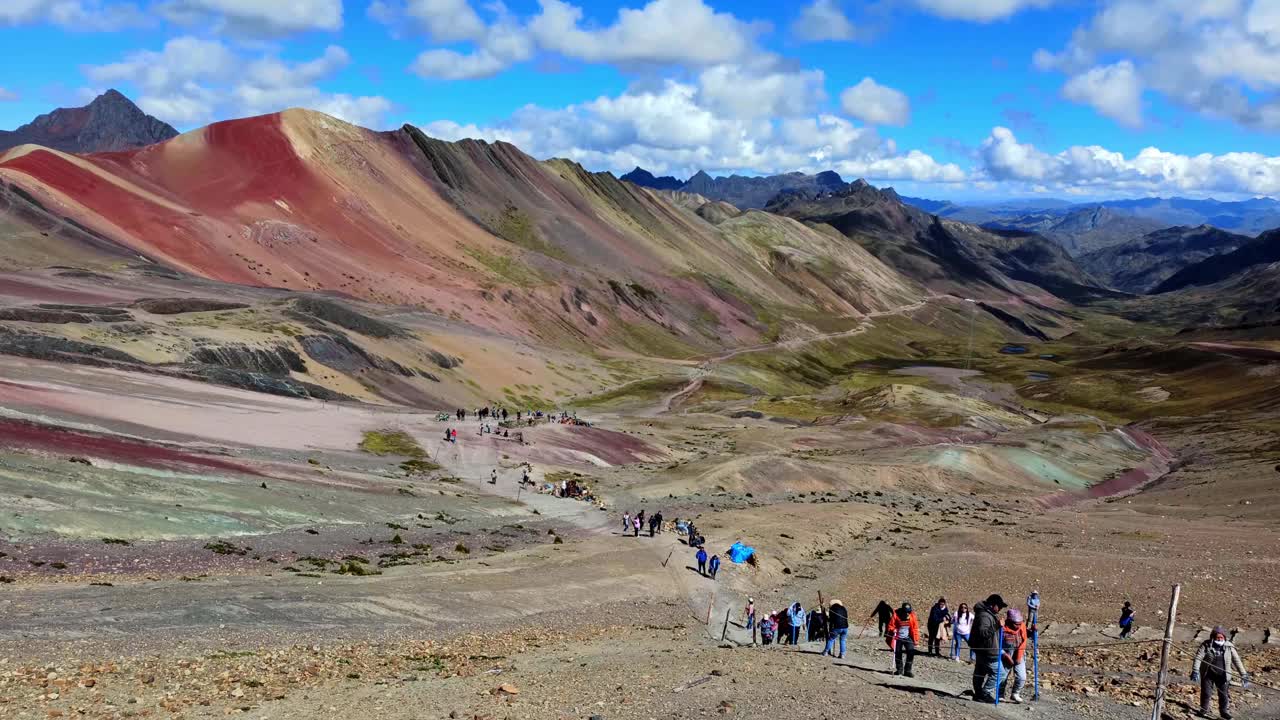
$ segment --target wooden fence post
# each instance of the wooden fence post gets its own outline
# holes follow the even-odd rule
[[[1169,656],[1171,648],[1180,593],[1180,584],[1175,584],[1172,589],[1171,599],[1161,651],[1160,667],[1158,675],[1152,716],[1152,720],[1161,720],[1164,705]]]
[[[729,619],[731,611],[731,607],[730,609],[726,609],[726,613],[723,627],[722,632],[721,642],[725,641],[727,637],[727,627],[729,623]]]

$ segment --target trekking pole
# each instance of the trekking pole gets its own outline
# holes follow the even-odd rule
[[[997,630],[998,637],[996,650],[997,654],[997,660],[996,687],[994,697],[993,706],[999,706],[1002,693],[1003,647],[1003,643],[1002,639],[1003,631],[1003,627],[998,627]]]
[[[1033,701],[1037,701],[1040,699],[1038,670],[1038,637],[1039,633],[1038,626],[1038,608],[1032,611],[1031,616],[1031,623],[1034,630],[1032,639],[1033,643]]]
[[[727,637],[727,628],[729,623],[729,619],[731,611],[730,607],[726,612],[724,623],[722,630],[721,642],[724,642]]]

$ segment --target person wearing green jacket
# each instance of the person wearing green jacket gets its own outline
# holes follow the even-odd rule
[[[1243,688],[1249,688],[1249,676],[1237,650],[1227,638],[1225,628],[1219,626],[1214,628],[1209,638],[1201,644],[1193,660],[1191,678],[1192,682],[1200,681],[1200,708],[1197,714],[1201,717],[1209,717],[1210,702],[1215,688],[1218,696],[1219,715],[1224,720],[1231,720],[1232,716],[1229,710],[1230,698],[1230,684],[1233,672],[1237,673]]]

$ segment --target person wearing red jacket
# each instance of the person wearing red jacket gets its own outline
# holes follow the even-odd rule
[[[886,633],[886,641],[894,651],[895,665],[895,675],[901,675],[907,677],[913,677],[912,671],[916,646],[919,640],[919,623],[910,603],[904,602],[900,608],[895,611],[890,619]]]
[[[1006,618],[1002,631],[1002,653],[1001,662],[1011,670],[1012,682],[1011,701],[1016,704],[1022,702],[1020,692],[1026,682],[1026,668],[1025,657],[1028,639],[1028,635],[1022,614],[1017,608],[1010,608],[1006,614]],[[1000,687],[1000,694],[1004,695],[1004,687]],[[1005,685],[1009,684],[1007,675]]]

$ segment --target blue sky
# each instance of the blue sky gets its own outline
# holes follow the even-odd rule
[[[295,0],[279,3],[238,0],[7,0],[0,8],[0,38],[10,62],[0,84],[0,127],[12,128],[57,105],[76,105],[111,86],[184,131],[215,120],[303,105],[381,130],[409,122],[447,139],[469,136],[509,140],[536,156],[567,155],[594,169],[622,172],[639,163],[659,173],[764,173],[832,168],[913,194],[960,199],[1019,196],[1126,197],[1152,194],[1227,197],[1280,194],[1280,2],[1265,0],[808,0],[794,3],[709,0],[371,0]]]

